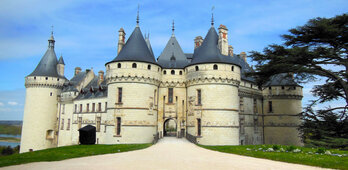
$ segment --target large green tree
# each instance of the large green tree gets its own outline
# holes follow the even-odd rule
[[[250,74],[256,78],[260,86],[269,80],[271,76],[281,73],[294,73],[296,82],[305,83],[310,81],[314,81],[318,78],[325,79],[325,83],[313,87],[312,93],[319,98],[310,104],[303,112],[303,118],[304,122],[301,129],[304,134],[304,138],[317,139],[321,139],[334,137],[341,138],[348,138],[348,131],[341,130],[348,130],[347,110],[348,104],[348,60],[347,56],[348,48],[348,14],[343,14],[330,18],[317,18],[309,20],[306,24],[289,30],[289,34],[281,35],[286,43],[279,45],[270,45],[264,49],[263,53],[254,51],[251,52],[253,61],[256,61],[256,72]],[[328,107],[318,110],[313,109],[314,105],[332,101],[339,101],[344,101],[342,105],[333,107]]]

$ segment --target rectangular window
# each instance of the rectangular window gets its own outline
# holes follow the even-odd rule
[[[157,90],[154,90],[154,105],[156,105],[156,102]]]
[[[201,89],[197,89],[197,104],[199,105],[203,104],[201,102]]]
[[[121,118],[119,117],[117,117],[116,120],[117,121],[116,126],[117,124],[116,131],[116,135],[118,135],[119,136],[121,132]]]
[[[86,111],[89,112],[89,104],[87,104],[86,107]]]
[[[78,129],[80,129],[82,125],[82,117],[78,117]]]
[[[97,117],[96,120],[96,131],[99,132],[100,132],[101,118],[102,117]]]
[[[65,104],[63,104],[62,113],[63,115],[65,112]]]
[[[201,136],[201,119],[197,119],[197,136]]]
[[[98,103],[98,112],[101,112],[101,103]]]
[[[173,88],[168,88],[168,103],[173,103]]]
[[[80,114],[82,111],[82,104],[80,104]]]
[[[77,104],[75,104],[74,109],[74,113],[78,112],[77,111]]]
[[[61,130],[64,130],[64,119],[62,119],[61,122]]]
[[[269,112],[272,113],[273,111],[272,105],[272,101],[269,101],[268,105],[269,103]]]
[[[244,124],[244,122],[240,122],[240,133],[243,134],[245,133]]]
[[[122,103],[122,88],[119,87],[118,90],[118,103]]]
[[[254,113],[258,113],[257,106],[257,99],[253,99],[253,101]]]
[[[105,113],[107,110],[107,102],[105,102]]]
[[[70,130],[70,119],[68,119],[67,126],[67,130]]]
[[[92,103],[92,112],[95,112],[95,103]]]

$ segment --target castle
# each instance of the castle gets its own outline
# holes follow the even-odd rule
[[[95,128],[96,144],[117,144],[150,143],[156,138],[161,138],[167,135],[174,135],[178,137],[186,137],[203,145],[234,145],[257,144],[285,144],[302,145],[297,128],[301,122],[298,115],[301,111],[302,87],[295,83],[290,74],[280,74],[275,76],[264,86],[258,87],[252,77],[246,77],[245,73],[254,71],[247,62],[246,53],[234,54],[232,46],[228,44],[228,30],[225,25],[220,25],[217,33],[213,21],[204,39],[198,35],[194,40],[194,53],[184,53],[175,36],[173,26],[173,32],[160,56],[156,61],[150,44],[149,37],[143,36],[137,19],[137,25],[126,42],[125,31],[121,28],[119,32],[117,57],[105,64],[106,73],[99,71],[97,75],[92,69],[83,70],[76,66],[74,76],[69,80],[64,75],[65,62],[61,56],[58,61],[54,50],[55,44],[53,33],[48,41],[48,49],[33,72],[25,77],[26,96],[20,153],[62,146],[79,144],[79,129],[91,124]],[[170,134],[168,127],[171,127]]]

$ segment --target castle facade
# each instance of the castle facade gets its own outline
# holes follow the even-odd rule
[[[65,62],[61,56],[58,61],[54,49],[55,41],[52,33],[49,41],[48,49],[33,72],[25,77],[26,96],[20,153],[62,146],[79,144],[79,129],[92,124],[96,129],[95,136],[97,144],[118,144],[151,143],[156,138],[161,138],[168,135],[193,139],[198,143],[204,145],[282,144],[301,145],[298,129],[300,120],[298,115],[301,111],[302,87],[295,83],[291,75],[285,74],[276,75],[264,86],[258,87],[252,77],[246,77],[245,73],[254,71],[248,63],[244,52],[238,55],[234,54],[232,46],[228,44],[228,30],[225,25],[220,25],[217,33],[213,21],[204,40],[200,35],[194,39],[194,53],[184,53],[175,37],[174,30],[160,56],[156,61],[150,44],[149,37],[144,38],[138,23],[126,42],[125,31],[121,28],[119,32],[117,57],[105,64],[106,73],[100,71],[96,74],[93,69],[83,70],[76,66],[74,77],[69,80],[64,75]]]

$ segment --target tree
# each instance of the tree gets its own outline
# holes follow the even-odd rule
[[[304,83],[315,80],[320,77],[326,80],[324,84],[314,86],[312,93],[320,99],[314,101],[303,111],[304,124],[301,127],[302,132],[306,133],[308,129],[303,129],[314,126],[321,128],[318,124],[327,123],[327,126],[335,126],[341,123],[347,129],[348,85],[348,60],[347,56],[348,48],[348,14],[343,14],[332,18],[317,18],[309,20],[304,26],[300,26],[289,30],[289,34],[281,35],[285,42],[283,45],[270,45],[264,49],[263,53],[252,51],[252,58],[256,63],[256,72],[248,74],[255,77],[259,85],[262,85],[269,80],[272,75],[283,73],[294,73],[294,79],[299,83]],[[345,100],[344,105],[331,108],[331,107],[319,110],[313,110],[312,107],[318,103],[323,103],[337,100]],[[314,136],[321,138],[319,134],[326,136],[347,137],[347,131],[343,134],[334,129],[334,134],[330,133],[319,133]],[[329,129],[320,129],[326,132]],[[331,119],[336,120],[329,123]],[[312,125],[304,123],[313,123]]]

